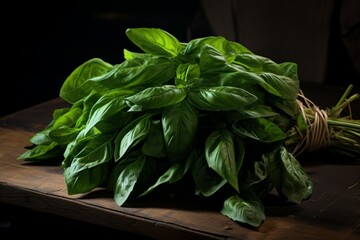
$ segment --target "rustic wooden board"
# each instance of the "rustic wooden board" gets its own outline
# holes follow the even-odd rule
[[[355,162],[344,161],[337,159],[331,162],[323,161],[320,154],[307,155],[303,160],[305,168],[313,180],[314,186],[314,192],[310,199],[298,205],[283,205],[274,200],[268,202],[265,209],[266,219],[259,229],[250,229],[229,219],[202,202],[191,199],[172,200],[166,199],[153,199],[149,201],[121,207],[117,206],[112,197],[111,193],[99,188],[87,194],[71,196],[67,194],[61,168],[55,164],[35,164],[16,159],[25,149],[32,134],[41,129],[50,121],[52,111],[56,108],[67,106],[59,98],[10,115],[0,119],[0,202],[12,204],[42,212],[49,213],[147,236],[156,239],[320,239],[360,239],[360,165]]]

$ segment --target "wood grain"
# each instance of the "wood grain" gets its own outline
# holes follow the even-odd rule
[[[156,239],[316,239],[360,239],[360,166],[357,162],[343,161],[337,157],[336,161],[330,162],[320,159],[325,155],[315,154],[305,155],[301,160],[314,183],[314,192],[310,199],[298,205],[284,205],[278,201],[275,193],[265,204],[266,221],[257,229],[252,229],[235,222],[219,213],[218,209],[213,208],[197,198],[173,199],[150,198],[144,201],[131,204],[121,207],[117,206],[112,197],[112,193],[100,188],[86,194],[68,195],[64,181],[62,171],[58,163],[36,164],[16,159],[24,151],[32,134],[41,129],[50,121],[53,109],[67,106],[59,99],[55,99],[10,115],[0,119],[0,202],[28,208],[41,212],[49,213],[146,236]]]

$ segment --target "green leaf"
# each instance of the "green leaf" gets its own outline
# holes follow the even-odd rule
[[[64,126],[66,126],[70,127],[75,126],[76,123],[78,119],[82,114],[82,109],[78,108],[71,108],[71,109],[56,119],[54,121],[52,127],[54,129]]]
[[[312,195],[313,186],[312,181],[303,168],[293,155],[287,151],[285,147],[281,146],[269,154],[264,154],[263,157],[264,158],[271,177],[276,189],[280,196],[291,202],[300,203],[304,200],[308,199]]]
[[[265,57],[253,54],[245,53],[241,53],[243,54],[237,54],[236,56],[235,63],[240,65],[244,67],[248,70],[252,72],[258,73],[265,72],[270,72],[276,74],[282,74],[282,69],[279,64],[276,63],[270,59]]]
[[[137,122],[135,126],[131,129],[124,135],[123,136],[120,141],[120,144],[116,146],[116,150],[118,153],[116,152],[116,160],[117,160],[123,157],[126,152],[131,148],[138,144],[140,142],[144,140],[149,132],[151,127],[151,116],[147,116],[149,117],[143,118]],[[118,143],[118,139],[115,140],[116,144]],[[120,136],[122,135],[117,135]]]
[[[272,182],[268,172],[267,166],[263,158],[260,157],[259,159],[253,160],[252,166],[250,165],[246,168],[240,173],[241,177],[240,182],[240,191],[253,191],[260,199],[264,197],[270,193],[273,189],[274,188],[274,184]]]
[[[120,173],[116,179],[116,182],[114,186],[114,198],[118,206],[122,206],[126,201],[133,190],[142,170],[146,160],[146,155],[140,155],[135,157],[129,155],[129,159],[125,158],[124,160],[123,167],[122,165]]]
[[[161,119],[166,149],[167,155],[171,162],[175,162],[185,157],[190,150],[195,138],[197,132],[198,120],[198,111],[191,105],[187,101],[183,101],[167,108],[164,108]]]
[[[63,151],[63,150],[57,143],[53,142],[47,145],[42,145],[34,146],[32,149],[28,150],[19,156],[18,157],[17,159],[21,159],[33,161],[37,161],[42,160],[54,158],[62,155]]]
[[[249,119],[254,118],[264,118],[277,116],[280,114],[279,113],[275,111],[269,106],[261,104],[254,103],[245,109],[235,110],[227,113],[227,117],[233,121],[237,121]]]
[[[206,140],[205,145],[205,152],[206,160],[210,168],[214,169],[218,174],[222,177],[239,193],[238,176],[237,178],[238,170],[238,165],[237,160],[235,155],[234,140],[231,131],[227,130],[216,130],[210,134]]]
[[[76,123],[76,127],[79,128],[83,128],[86,124],[88,120],[90,113],[91,110],[93,106],[99,99],[102,95],[101,95],[97,92],[94,89],[88,96],[80,100],[72,106],[74,107],[77,104],[81,104],[81,107],[78,108],[82,108],[82,114],[78,119]]]
[[[135,105],[141,107],[141,109],[156,109],[161,108],[175,104],[182,101],[186,96],[187,94],[185,90],[172,85],[166,85],[162,86],[156,87],[151,87],[131,96],[125,98],[127,104],[131,107]]]
[[[47,127],[43,129],[44,130],[39,131],[32,136],[29,140],[29,142],[35,145],[49,145],[54,142],[49,136],[49,132],[52,131],[52,127],[50,126]]]
[[[63,84],[60,90],[60,97],[66,101],[70,103],[74,103],[87,96],[92,90],[92,86],[88,84],[88,79],[101,75],[113,68],[111,64],[107,63],[102,60],[98,58],[93,58],[84,63],[75,69],[68,77]]]
[[[246,52],[250,53],[250,51],[242,45],[240,43],[229,41],[222,36],[209,36],[201,38],[193,39],[189,41],[184,49],[181,53],[190,61],[198,58],[200,53],[201,53],[203,48],[205,48],[209,46],[215,49],[231,61],[232,61],[236,53],[241,53]]]
[[[158,180],[145,191],[138,197],[140,197],[148,194],[154,190],[157,187],[162,184],[167,183],[171,184],[180,180],[184,176],[188,169],[183,162],[180,163],[176,163],[174,164],[158,178]]]
[[[295,63],[289,62],[285,62],[280,64],[279,65],[283,71],[283,75],[288,77],[294,80],[298,80],[298,75],[297,64]]]
[[[221,212],[224,215],[234,220],[234,221],[238,221],[242,223],[248,224],[254,227],[259,227],[265,218],[264,210],[262,205],[260,201],[256,199],[249,200],[247,201],[237,195],[234,195],[225,200]]]
[[[240,88],[223,86],[224,87],[214,87],[205,89],[201,89],[198,91],[193,91],[188,93],[189,99],[193,105],[202,110],[213,111],[226,111],[235,110],[240,108],[245,107],[257,101],[257,97],[249,92],[245,90]]]
[[[65,158],[62,164],[64,171],[65,180],[69,194],[85,193],[101,185],[106,181],[108,174],[108,167],[107,163],[113,158],[113,146],[112,141],[114,136],[110,134],[106,135],[100,134],[92,137],[85,138],[81,141],[79,141],[72,151],[70,155]]]
[[[152,56],[152,54],[148,53],[143,53],[133,52],[126,49],[123,50],[124,54],[124,59],[128,60],[136,58],[148,58]]]
[[[80,171],[86,168],[91,168],[102,163],[107,162],[112,159],[114,150],[113,143],[114,138],[113,134],[99,134],[90,138],[86,143],[86,144],[81,146],[81,149],[74,157],[71,164],[75,164],[78,165],[77,170]]]
[[[253,118],[251,119],[246,119],[241,121],[237,121],[237,122],[233,124],[233,128],[234,132],[240,136],[252,138],[253,139],[265,143],[269,143],[283,140],[287,138],[287,135],[274,123],[270,120],[266,118]]]
[[[293,100],[297,98],[299,91],[299,81],[297,80],[292,79],[288,77],[266,72],[258,73],[258,75],[262,78],[275,89],[280,93],[280,96],[282,99]]]
[[[175,68],[174,63],[165,57],[159,56],[149,56],[147,57],[135,58],[127,60],[116,66],[111,70],[102,75],[95,77],[89,79],[89,83],[99,92],[106,92],[107,90],[119,88],[124,89],[152,87],[166,82],[175,77]]]
[[[50,136],[51,140],[59,144],[60,145],[65,145],[76,139],[77,134],[82,130],[78,128],[69,127],[65,126],[55,129],[51,130],[49,133],[49,138]]]
[[[128,28],[126,32],[127,37],[136,45],[146,53],[151,53],[157,55],[163,55],[168,57],[172,57],[177,56],[181,49],[181,45],[177,38],[165,31],[161,29],[157,28]]]
[[[274,96],[272,97],[267,99],[269,105],[272,105],[281,110],[285,113],[291,118],[294,116],[296,116],[296,114],[298,111],[298,105],[296,99],[291,99],[287,100],[279,97]]]
[[[65,169],[70,166],[74,161],[76,165],[80,165],[76,168],[81,171],[83,168],[87,168],[109,161],[113,156],[113,151],[114,151],[112,142],[115,134],[99,134],[79,137],[80,133],[79,132],[78,138],[72,142],[67,145],[66,154],[64,152],[64,159],[61,166]]]
[[[122,110],[127,107],[127,105],[124,100],[125,97],[133,93],[133,91],[127,90],[118,89],[114,89],[109,91],[100,98],[93,106],[90,111],[88,119],[86,126],[84,130],[84,135],[92,128],[101,122],[118,115],[122,115]]]
[[[192,64],[189,63],[185,64],[180,64],[176,70],[176,78],[178,82],[180,79],[184,81],[182,82],[187,82],[192,79],[195,79],[200,77],[200,68],[198,64]]]
[[[195,149],[189,154],[188,158],[192,163],[191,172],[195,183],[196,193],[198,195],[202,195],[208,197],[214,194],[225,185],[227,181],[211,168],[209,166],[206,160],[204,152]]]
[[[87,193],[100,186],[105,183],[108,175],[108,166],[105,162],[104,164],[97,165],[91,168],[87,168],[83,169],[81,165],[73,164],[69,167],[64,170],[64,176],[67,189],[67,193],[70,195],[82,193]],[[81,170],[77,169],[81,167]]]
[[[166,151],[166,149],[164,137],[162,126],[160,121],[152,121],[150,130],[146,138],[142,147],[142,153],[148,156],[154,157],[157,158],[162,158],[167,156]]]
[[[140,135],[139,135],[141,140],[147,136],[143,135],[141,137],[141,129],[136,127],[138,126],[146,126],[150,128],[150,125],[148,126],[150,120],[153,115],[154,114],[143,114],[137,118],[130,121],[127,125],[123,127],[119,133],[117,135],[114,142],[115,148],[114,157],[117,162],[123,155],[127,149],[121,149],[121,147],[126,141],[124,140],[123,144],[122,142],[124,137],[128,134],[128,137],[133,132],[139,131]],[[150,129],[145,130],[148,132],[149,130]],[[129,148],[131,145],[130,143],[130,146],[128,145]]]

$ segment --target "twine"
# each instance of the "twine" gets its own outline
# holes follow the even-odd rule
[[[304,103],[298,99],[296,100],[302,115],[308,127],[304,135],[297,127],[296,129],[299,134],[301,139],[293,151],[294,156],[298,155],[305,150],[311,152],[316,151],[322,148],[326,148],[330,145],[331,141],[331,136],[329,127],[327,122],[328,116],[326,111],[321,109],[317,106],[314,103],[304,96],[303,92],[300,89],[299,96],[303,99]],[[312,119],[306,114],[305,107],[308,109],[313,117]]]

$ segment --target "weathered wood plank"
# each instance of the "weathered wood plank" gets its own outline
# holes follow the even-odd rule
[[[147,236],[158,239],[292,239],[360,239],[360,167],[359,163],[336,159],[330,162],[321,160],[321,154],[309,154],[301,159],[314,184],[314,192],[310,199],[298,205],[285,205],[278,202],[275,196],[266,203],[265,207],[266,219],[259,229],[250,229],[239,224],[220,214],[218,210],[197,199],[163,199],[151,198],[121,207],[117,206],[110,193],[103,189],[99,188],[87,194],[71,196],[68,195],[59,163],[37,164],[15,159],[25,151],[29,139],[37,131],[42,129],[51,119],[51,114],[54,109],[67,106],[59,99],[55,99],[10,115],[0,119],[0,202],[7,203],[29,208],[38,211],[62,216]]]

